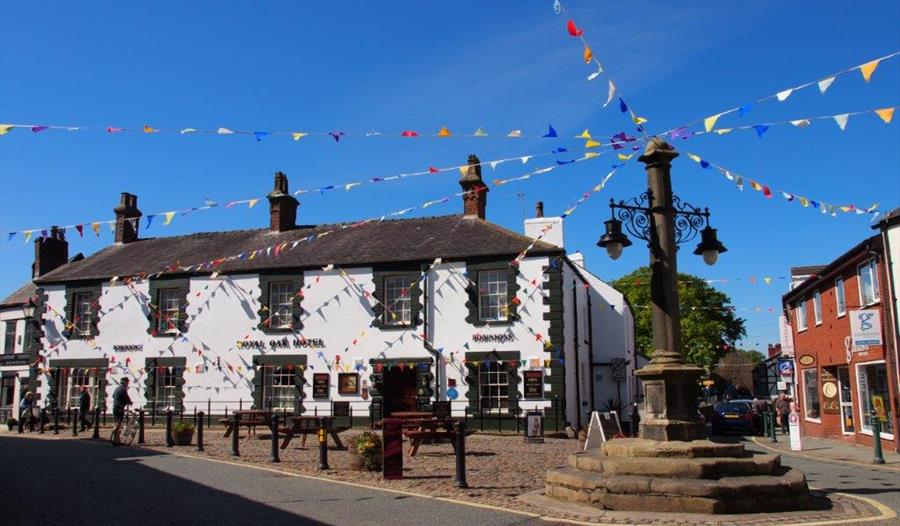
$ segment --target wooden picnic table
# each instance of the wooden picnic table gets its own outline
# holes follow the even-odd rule
[[[410,440],[409,456],[412,457],[416,455],[419,447],[424,440],[431,439],[449,439],[455,453],[456,450],[456,431],[454,430],[452,418],[430,418],[426,419],[409,419],[409,428],[405,425],[403,435]],[[403,422],[407,425],[407,420]]]
[[[426,411],[407,411],[405,412],[396,412],[392,413],[388,416],[389,418],[410,419],[416,419],[429,418],[433,417],[432,412]]]
[[[264,426],[271,429],[272,423],[272,411],[262,410],[242,410],[233,412],[239,416],[239,427],[246,427],[255,433],[256,426]],[[233,431],[234,425],[234,416],[226,418],[220,419],[220,423],[224,424],[226,428],[225,438],[229,437]]]
[[[286,434],[281,446],[282,450],[286,449],[295,434],[302,434],[301,446],[305,446],[307,435],[317,433],[319,428],[318,422],[322,418],[325,422],[326,433],[331,436],[336,448],[341,449],[345,449],[345,447],[337,434],[350,428],[343,426],[334,426],[334,417],[328,416],[295,416],[289,417],[292,425],[281,430]]]

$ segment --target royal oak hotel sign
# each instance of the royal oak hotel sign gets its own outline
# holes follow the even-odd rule
[[[319,338],[286,338],[271,340],[267,341],[263,340],[240,340],[236,342],[237,349],[288,349],[292,348],[297,349],[319,349],[325,347],[324,340]]]

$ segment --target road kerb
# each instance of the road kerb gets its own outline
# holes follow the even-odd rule
[[[771,446],[763,442],[757,437],[751,437],[752,442],[759,446],[771,451],[784,455],[793,456],[810,460],[855,466],[865,467],[878,470],[894,472],[900,472],[900,468],[891,466],[877,465],[876,464],[831,458],[799,452],[782,450]]]

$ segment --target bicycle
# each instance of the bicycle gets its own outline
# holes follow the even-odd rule
[[[138,430],[137,413],[130,409],[125,412],[125,415],[121,423],[116,425],[113,429],[110,440],[113,445],[121,445],[130,446],[133,442],[137,434]],[[116,439],[118,430],[118,442]]]

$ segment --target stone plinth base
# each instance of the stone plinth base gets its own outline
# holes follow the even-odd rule
[[[616,439],[605,443],[601,449],[572,454],[568,458],[568,466],[548,471],[546,479],[546,495],[559,500],[585,504],[601,509],[716,514],[757,512],[762,509],[770,512],[808,509],[809,503],[808,486],[804,475],[799,471],[782,467],[778,455],[751,454],[740,444],[718,444],[705,440],[686,442],[659,442],[643,439]]]

